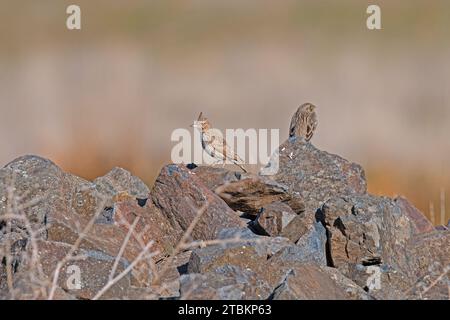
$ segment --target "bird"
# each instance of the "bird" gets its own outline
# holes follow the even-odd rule
[[[297,110],[293,116],[291,120],[289,132],[289,137],[302,137],[308,142],[310,141],[318,124],[317,116],[315,110],[316,106],[310,103],[303,103]]]
[[[200,130],[201,136],[202,148],[212,157],[218,161],[224,161],[228,160],[237,166],[246,173],[249,172],[240,164],[244,162],[226,143],[226,142],[222,135],[218,133],[218,131],[212,128],[211,124],[208,119],[203,117],[202,111],[199,115],[198,120],[191,126]]]

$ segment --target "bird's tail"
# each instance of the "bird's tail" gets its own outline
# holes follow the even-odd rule
[[[248,173],[248,171],[243,167],[244,166],[238,163],[236,161],[235,164],[236,165],[242,170],[246,173]]]
[[[248,173],[248,172],[243,166],[241,163],[243,163],[243,161],[239,156],[238,154],[234,154],[232,160],[232,162],[236,165],[242,170],[246,173]]]

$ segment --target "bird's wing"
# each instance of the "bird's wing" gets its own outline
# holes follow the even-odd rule
[[[299,121],[300,111],[300,107],[299,107],[291,119],[291,121],[289,131],[289,136],[291,137],[295,135],[296,127],[298,125]]]
[[[318,123],[316,113],[312,113],[308,122],[307,121],[307,126],[306,139],[309,141],[312,137],[316,128]]]

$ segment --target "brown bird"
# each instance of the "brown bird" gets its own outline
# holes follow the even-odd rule
[[[228,160],[239,167],[245,172],[248,171],[240,164],[244,161],[227,145],[225,140],[220,132],[212,128],[212,127],[208,119],[204,118],[201,111],[197,121],[191,126],[200,130],[201,132],[202,147],[209,155],[218,161],[224,161]]]
[[[310,141],[318,124],[317,116],[315,110],[316,107],[310,103],[304,103],[298,108],[296,112],[293,116],[291,120],[289,133],[289,137],[303,137],[306,141]]]

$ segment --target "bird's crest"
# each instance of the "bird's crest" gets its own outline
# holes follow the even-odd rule
[[[198,121],[204,121],[207,119],[203,117],[203,113],[201,111],[197,120]]]

